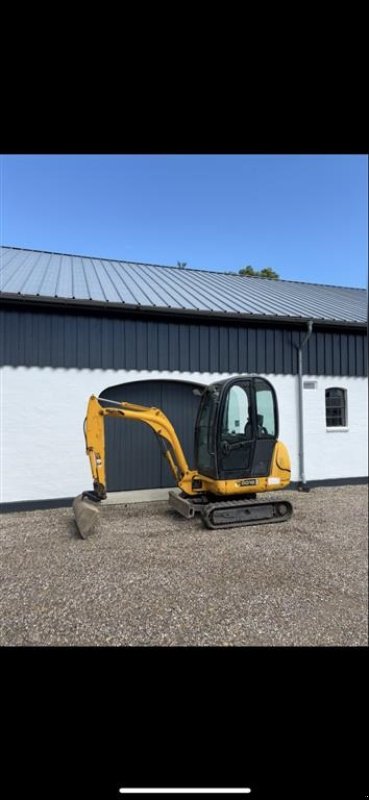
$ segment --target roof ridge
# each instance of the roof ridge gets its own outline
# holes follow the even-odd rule
[[[1,244],[0,249],[17,250],[27,252],[44,253],[46,254],[93,259],[129,265],[156,267],[181,271],[182,273],[187,271],[192,273],[197,272],[204,274],[228,275],[234,277],[246,277],[258,280],[271,281],[278,283],[288,283],[300,285],[325,287],[332,288],[338,288],[346,290],[363,292],[368,290],[364,287],[353,287],[334,284],[328,284],[279,278],[276,282],[275,279],[271,278],[256,276],[242,276],[238,272],[200,268],[190,267],[182,267],[171,265],[159,264],[152,262],[145,262],[129,261],[124,259],[112,258],[107,258],[103,256],[88,255],[77,253],[67,253],[59,251],[41,250],[37,248],[27,248]]]

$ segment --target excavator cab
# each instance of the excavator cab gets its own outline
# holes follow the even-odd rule
[[[196,466],[199,473],[215,480],[243,479],[269,476],[274,447],[278,437],[278,409],[275,391],[270,382],[263,378],[250,376],[227,379],[212,385],[204,391],[200,405],[195,428],[195,450]]]

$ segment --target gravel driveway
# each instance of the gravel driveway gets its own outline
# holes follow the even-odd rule
[[[0,604],[0,645],[294,645],[367,645],[367,485],[312,489],[309,493],[283,492],[294,504],[294,515],[290,522],[213,532],[204,528],[199,518],[189,521],[176,515],[163,501],[102,508],[98,533],[84,541],[77,536],[71,508],[2,514],[0,536],[2,572]]]

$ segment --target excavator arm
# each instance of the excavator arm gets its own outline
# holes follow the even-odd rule
[[[95,492],[100,499],[104,499],[106,495],[104,416],[117,417],[142,422],[149,426],[159,438],[163,454],[167,460],[174,477],[178,484],[190,471],[179,440],[171,423],[162,411],[158,408],[141,406],[125,402],[118,403],[105,398],[98,398],[92,395],[89,400],[86,418],[84,424],[84,431],[86,443],[86,452],[89,457],[94,483]],[[102,406],[100,401],[112,404],[108,406]]]
[[[97,509],[95,504],[106,497],[105,441],[104,420],[106,416],[143,422],[151,428],[158,438],[163,454],[167,461],[178,486],[182,488],[187,488],[194,474],[189,468],[180,442],[170,421],[160,409],[153,407],[147,407],[124,402],[117,402],[104,398],[98,398],[93,395],[89,399],[86,417],[84,421],[84,431],[86,446],[86,452],[89,458],[93,481],[93,491],[84,492],[75,500],[73,505],[76,521],[81,534],[87,533],[94,523]]]

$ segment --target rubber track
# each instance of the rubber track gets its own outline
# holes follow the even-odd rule
[[[206,527],[213,529],[218,529],[236,527],[243,527],[248,525],[269,524],[286,521],[291,518],[293,511],[292,504],[283,499],[283,500],[270,501],[261,503],[257,501],[230,501],[218,502],[207,505],[201,512],[202,518]],[[211,520],[215,511],[219,511],[224,512],[224,518],[218,522]],[[287,507],[287,512],[283,515],[278,514],[278,506],[282,504]],[[250,513],[245,516],[242,515],[239,520],[235,519],[237,510],[244,513],[245,509]],[[260,512],[265,509],[265,516],[260,516]],[[227,521],[227,511],[229,511],[229,520]]]

